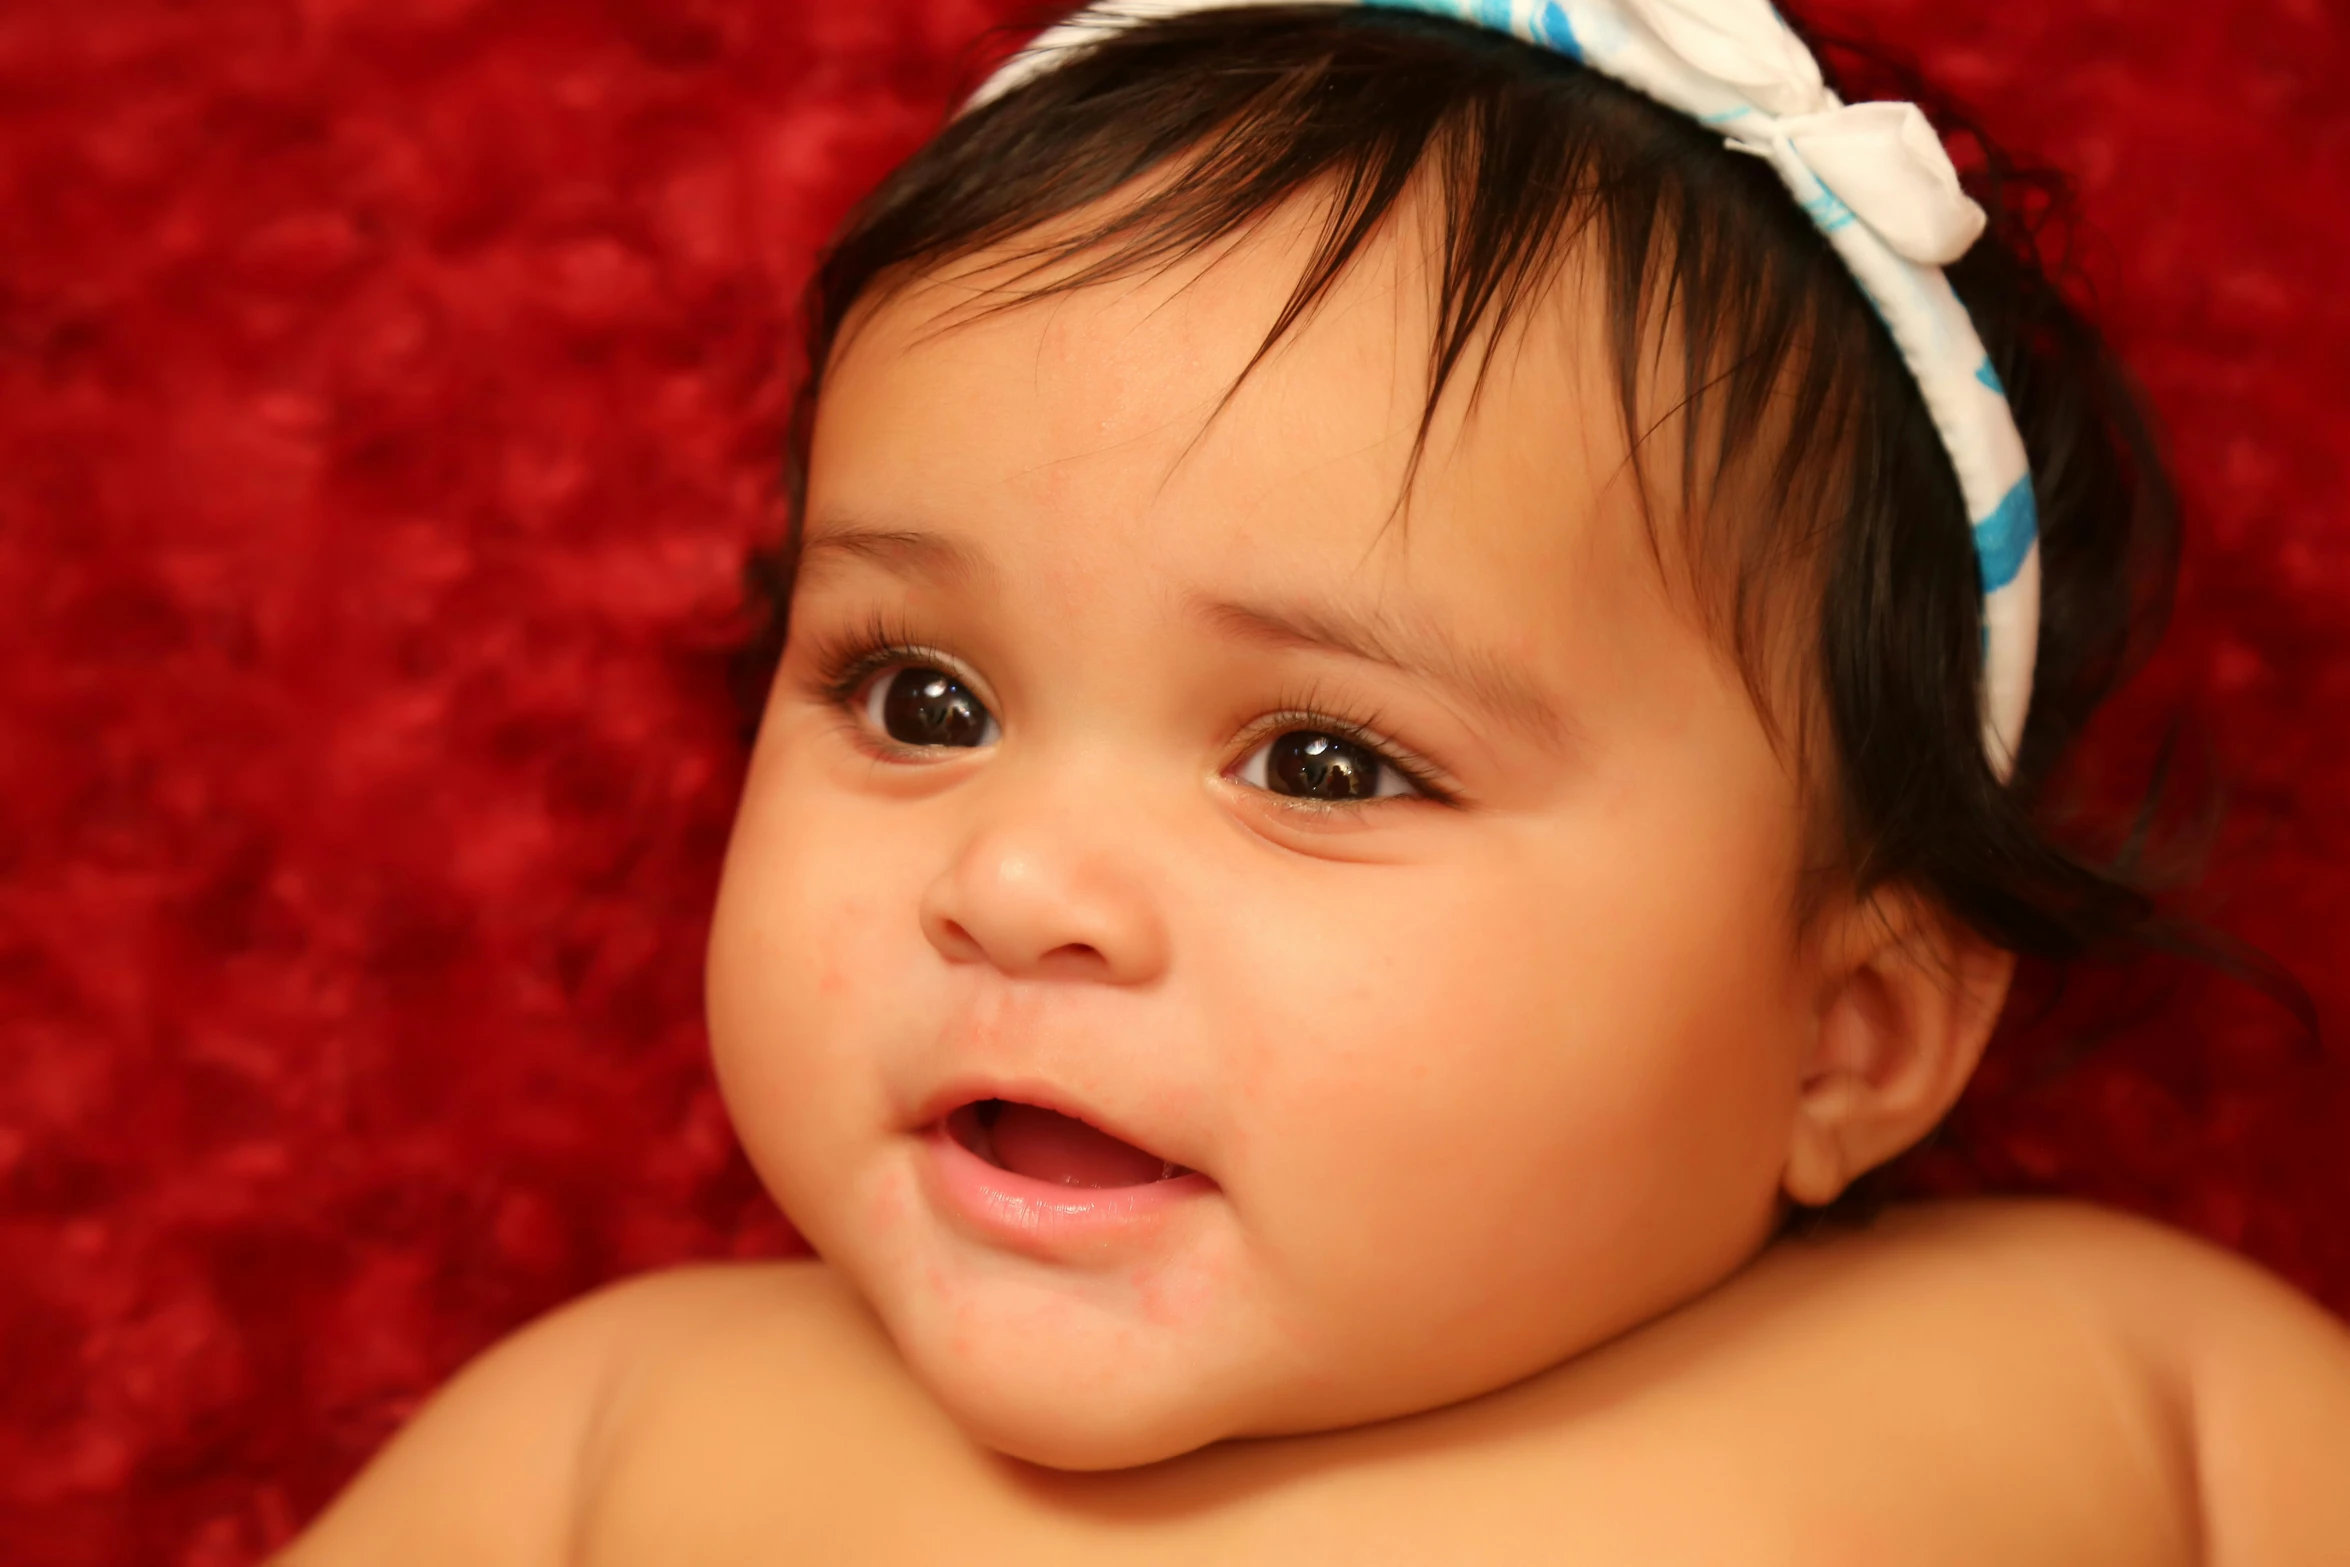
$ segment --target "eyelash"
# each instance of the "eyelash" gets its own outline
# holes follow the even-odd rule
[[[1435,765],[1383,734],[1380,717],[1374,712],[1361,721],[1338,717],[1321,706],[1318,694],[1310,689],[1281,701],[1275,710],[1251,725],[1239,755],[1245,758],[1282,733],[1304,730],[1328,734],[1369,752],[1409,783],[1419,796],[1434,804],[1456,805],[1458,796]],[[1321,813],[1337,810],[1358,810],[1374,802],[1331,802],[1272,795],[1285,808]]]
[[[815,696],[849,717],[871,679],[887,668],[908,664],[933,664],[966,679],[963,663],[940,648],[918,641],[907,626],[876,613],[859,630],[817,637],[810,650],[814,668],[810,683]],[[1408,782],[1420,797],[1437,804],[1457,804],[1458,795],[1435,765],[1381,733],[1376,713],[1361,721],[1342,718],[1320,707],[1318,693],[1308,689],[1282,699],[1275,710],[1253,723],[1239,754],[1243,758],[1286,731],[1307,730],[1328,734],[1366,750]],[[1338,803],[1273,796],[1285,808],[1319,813],[1360,809],[1373,802]]]
[[[816,695],[833,706],[847,710],[872,676],[895,664],[933,663],[963,679],[963,664],[942,649],[919,642],[902,622],[892,621],[876,612],[860,630],[818,637],[810,651],[815,668],[811,684]]]

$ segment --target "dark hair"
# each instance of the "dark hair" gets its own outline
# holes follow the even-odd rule
[[[2130,942],[2229,958],[2163,919],[2128,849],[2109,860],[2068,841],[2050,785],[2095,707],[2149,649],[2168,612],[2180,547],[2174,495],[2132,384],[2043,256],[2062,238],[2062,182],[2024,169],[1884,58],[1829,48],[1829,64],[1857,59],[1942,120],[1992,225],[1948,272],[2006,386],[2031,459],[2041,530],[2043,597],[2033,703],[2009,780],[1989,770],[1979,732],[1980,583],[1963,500],[1911,374],[1845,267],[1763,162],[1725,153],[1718,135],[1564,57],[1464,24],[1381,9],[1268,5],[1186,15],[1132,27],[948,125],[856,209],[824,258],[809,295],[808,367],[790,438],[790,538],[754,570],[770,611],[765,658],[780,646],[814,410],[825,367],[856,307],[911,277],[1010,242],[1030,244],[1017,301],[1192,256],[1299,196],[1325,201],[1319,243],[1257,358],[1307,315],[1417,185],[1442,205],[1437,311],[1422,439],[1448,386],[1465,366],[1473,389],[1505,326],[1525,314],[1576,247],[1606,281],[1609,348],[1637,464],[1657,353],[1677,352],[1685,552],[1693,584],[1769,724],[1773,626],[1796,604],[1809,691],[1828,740],[1819,798],[1822,870],[1855,891],[1911,887],[2002,948],[2058,964]]]

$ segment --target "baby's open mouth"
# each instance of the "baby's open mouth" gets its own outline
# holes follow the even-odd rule
[[[1052,1184],[1089,1188],[1133,1187],[1190,1174],[1187,1169],[1059,1112],[1011,1101],[988,1099],[968,1103],[949,1113],[944,1122],[946,1133],[964,1148],[997,1167]]]

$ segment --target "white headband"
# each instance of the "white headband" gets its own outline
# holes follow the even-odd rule
[[[1940,140],[1916,105],[1883,101],[1846,105],[1825,86],[1817,61],[1766,0],[1307,0],[1430,13],[1505,33],[1576,60],[1723,134],[1730,148],[1766,159],[1848,266],[1914,375],[1958,480],[1969,517],[1985,597],[1981,724],[1986,756],[1996,777],[2008,777],[2028,712],[2037,640],[2040,578],[2036,509],[2024,445],[2010,406],[1971,320],[1940,268],[1965,252],[1984,229],[1986,215],[1963,191]],[[1142,22],[1265,0],[1099,0],[1038,37],[983,85],[966,107],[976,107],[1038,76],[1071,53]]]

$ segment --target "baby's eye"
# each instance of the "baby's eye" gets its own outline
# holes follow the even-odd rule
[[[957,676],[932,666],[907,666],[875,678],[863,700],[863,717],[884,735],[902,746],[925,748],[943,747],[974,748],[994,742],[999,729],[993,716]]]
[[[1361,743],[1325,732],[1297,728],[1273,736],[1245,757],[1233,774],[1240,782],[1282,796],[1311,801],[1337,803],[1416,794],[1421,792],[1401,770]]]

